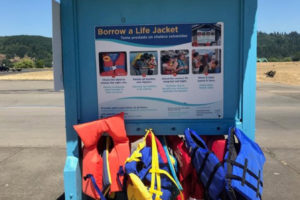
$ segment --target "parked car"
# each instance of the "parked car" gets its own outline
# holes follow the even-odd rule
[[[11,70],[14,72],[18,71],[18,72],[22,71],[22,68],[12,68]]]
[[[9,70],[9,68],[5,66],[0,66],[0,71],[4,71],[8,72]]]

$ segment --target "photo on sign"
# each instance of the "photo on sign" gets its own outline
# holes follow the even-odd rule
[[[130,52],[130,75],[137,76],[156,75],[158,74],[157,57],[157,52],[155,51],[140,51],[138,52]]]
[[[213,23],[215,24],[203,24],[193,25],[192,28],[192,46],[196,46],[194,47],[201,46],[220,46],[221,44],[221,24],[217,23]]]
[[[221,49],[197,49],[192,51],[192,70],[193,74],[204,74],[221,73]]]
[[[100,52],[99,55],[99,66],[100,76],[113,76],[111,77],[120,76],[127,76],[127,65],[126,52]]]
[[[189,51],[187,50],[170,50],[168,51],[161,51],[161,74],[163,75],[167,75],[174,74],[172,75],[183,74],[189,74]]]

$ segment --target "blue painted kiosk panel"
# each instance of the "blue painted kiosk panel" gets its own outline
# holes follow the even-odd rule
[[[61,12],[64,80],[66,117],[67,145],[67,160],[65,170],[65,183],[66,199],[80,199],[81,186],[79,163],[74,158],[79,157],[79,147],[78,138],[73,130],[72,125],[98,119],[97,79],[95,49],[95,27],[100,26],[122,25],[169,24],[204,23],[224,22],[224,113],[222,119],[163,120],[126,120],[127,133],[131,135],[144,134],[144,129],[150,127],[154,129],[157,134],[182,134],[184,129],[188,127],[195,129],[200,134],[226,134],[229,127],[235,125],[244,130],[250,137],[254,139],[255,126],[256,50],[256,20],[257,0],[192,0],[188,1],[180,0],[147,0],[117,0],[113,1],[103,0],[61,0]]]

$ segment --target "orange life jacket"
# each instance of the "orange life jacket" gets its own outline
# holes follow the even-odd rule
[[[103,179],[105,179],[105,175],[103,171],[103,164],[107,163],[110,165],[105,169],[108,169],[110,174],[111,183],[110,188],[110,192],[117,192],[122,190],[122,186],[118,183],[123,182],[123,177],[118,177],[118,173],[121,167],[123,168],[125,161],[130,154],[129,144],[129,140],[126,134],[125,126],[124,121],[124,113],[120,113],[111,117],[105,118],[91,122],[86,123],[77,125],[74,125],[74,128],[81,139],[84,145],[83,150],[83,167],[82,172],[83,178],[89,174],[93,175],[96,183],[100,190],[103,190]],[[113,147],[108,154],[108,162],[100,156],[97,148],[99,139],[102,137],[103,133],[107,133],[112,139],[113,143]],[[99,195],[95,189],[91,179],[82,179],[82,188],[84,193],[95,199],[99,199]]]

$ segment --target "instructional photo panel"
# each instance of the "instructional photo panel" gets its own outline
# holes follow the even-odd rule
[[[223,99],[224,48],[223,44],[224,24],[220,22],[216,23],[176,24],[113,26],[99,26],[95,28],[95,51],[96,59],[99,118],[107,117],[120,112],[125,112],[125,119],[135,120],[144,119],[218,119],[223,118]]]

